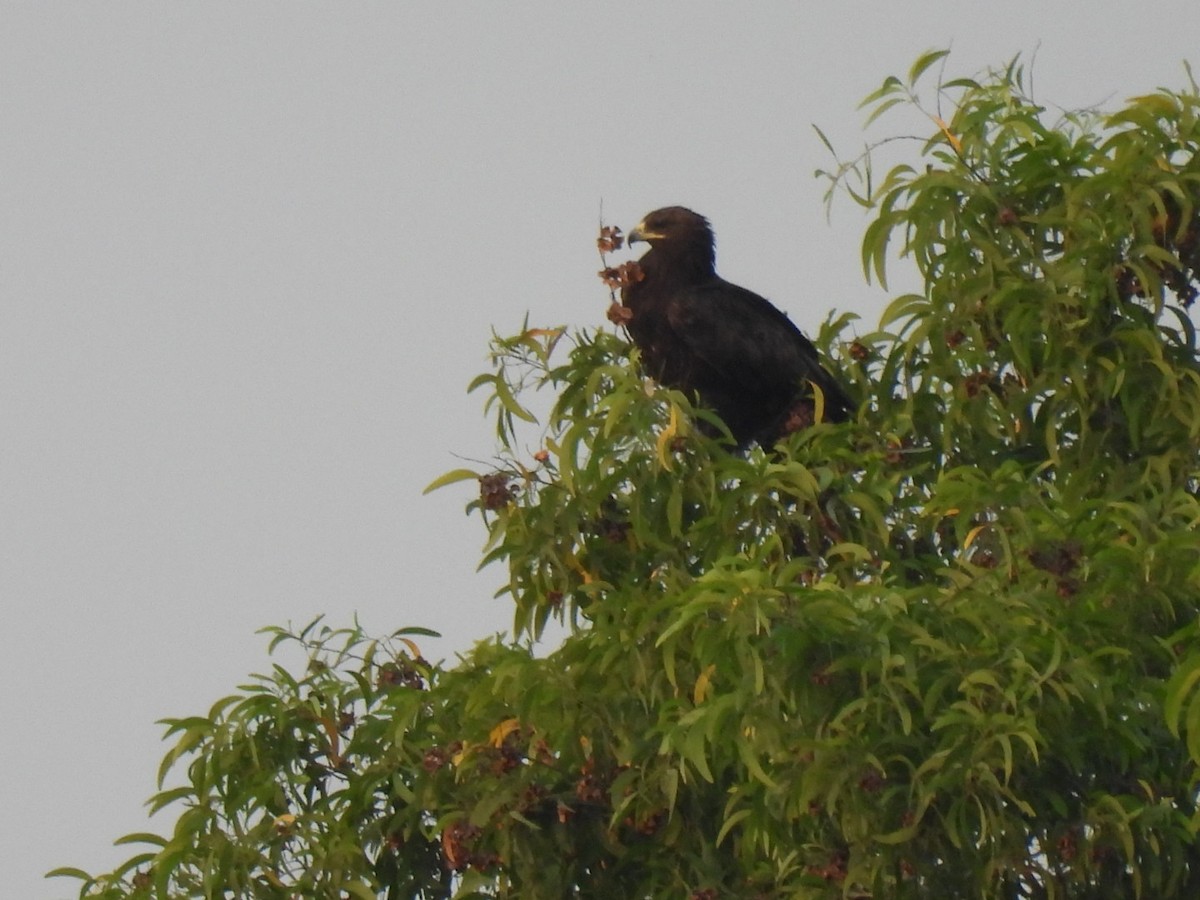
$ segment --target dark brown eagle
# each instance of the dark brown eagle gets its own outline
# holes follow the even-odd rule
[[[693,395],[722,418],[740,447],[756,441],[767,447],[785,434],[812,423],[820,405],[825,421],[845,421],[853,406],[842,387],[822,366],[817,350],[784,313],[763,297],[719,278],[715,270],[714,236],[707,218],[678,205],[652,211],[628,235],[628,242],[646,241],[651,247],[638,261],[642,277],[623,286],[620,299],[628,314],[626,324],[647,374],[661,383]],[[819,390],[822,399],[819,405],[814,393]]]

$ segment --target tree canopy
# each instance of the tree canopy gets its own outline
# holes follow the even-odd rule
[[[873,119],[896,106],[924,112],[930,134],[879,179],[868,155],[820,174],[872,212],[862,246],[865,273],[885,286],[888,265],[916,265],[924,289],[892,300],[876,329],[854,335],[851,315],[833,315],[814,340],[863,404],[851,422],[821,423],[790,435],[771,452],[732,453],[695,424],[713,417],[683,393],[646,384],[623,337],[606,330],[529,329],[494,342],[491,368],[470,386],[485,393],[499,443],[494,471],[451,471],[433,486],[478,479],[481,491],[468,507],[487,529],[485,559],[507,572],[500,594],[514,609],[513,637],[484,642],[451,667],[424,661],[416,628],[374,641],[355,628],[272,629],[272,644],[300,642],[310,661],[300,673],[278,666],[202,714],[168,722],[172,745],[159,776],[184,775],[151,802],[176,814],[167,834],[129,836],[149,846],[111,874],[81,877],[81,897],[679,898],[1195,897],[1200,890],[1200,639],[1200,464],[1200,373],[1190,312],[1200,266],[1200,96],[1195,85],[1133,98],[1114,112],[1053,113],[1029,95],[1020,63],[971,79],[934,78],[944,54],[928,54],[866,99]],[[554,617],[571,627],[560,646],[545,650],[536,640]],[[535,421],[532,396],[549,391],[551,412]]]

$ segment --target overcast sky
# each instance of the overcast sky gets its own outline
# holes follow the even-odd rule
[[[1195,1],[1052,3],[546,2],[460,3],[0,2],[0,593],[7,639],[0,657],[0,879],[5,897],[69,898],[77,885],[40,876],[58,864],[103,870],[134,851],[111,840],[130,831],[171,829],[171,812],[147,822],[142,803],[153,791],[163,717],[199,713],[268,663],[258,627],[326,615],[333,626],[359,621],[376,634],[419,623],[446,635],[423,643],[426,657],[443,660],[510,624],[508,603],[491,599],[501,575],[475,571],[484,529],[461,513],[471,486],[420,495],[438,473],[492,453],[491,427],[464,386],[484,367],[490,329],[513,333],[527,313],[534,324],[606,325],[594,238],[599,213],[627,229],[654,206],[687,204],[713,219],[721,274],[771,298],[810,331],[833,309],[858,312],[870,328],[886,296],[863,283],[857,258],[862,216],[846,201],[827,225],[814,169],[832,162],[809,125],[815,122],[850,155],[863,142],[857,101],[928,48],[953,44],[950,72],[964,75],[1037,49],[1036,93],[1046,103],[1075,108],[1187,83],[1181,62],[1196,51],[1200,12]]]

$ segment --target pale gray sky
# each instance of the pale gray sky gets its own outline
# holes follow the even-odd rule
[[[680,202],[713,219],[722,274],[771,298],[810,331],[833,307],[875,317],[885,296],[862,282],[857,256],[861,217],[845,202],[827,226],[813,170],[831,162],[809,126],[816,121],[847,154],[861,144],[859,99],[926,49],[953,43],[952,72],[964,75],[1038,47],[1036,90],[1044,101],[1076,107],[1185,83],[1181,61],[1195,52],[1200,15],[1194,0],[1140,5],[1112,2],[764,2],[452,3],[0,2],[0,593],[8,641],[0,660],[0,862],[4,896],[68,898],[76,884],[40,878],[57,864],[103,870],[131,852],[110,842],[127,831],[170,830],[171,814],[144,819],[162,744],[156,718],[201,712],[267,663],[258,627],[325,614],[334,626],[358,618],[375,633],[417,623],[447,635],[423,646],[427,657],[446,658],[509,624],[507,603],[491,599],[499,573],[474,574],[484,531],[461,514],[470,486],[422,497],[420,488],[463,456],[488,457],[492,433],[466,383],[483,368],[490,328],[513,332],[527,311],[535,324],[603,325],[606,302],[593,241],[601,198],[608,221],[628,228],[651,207]]]

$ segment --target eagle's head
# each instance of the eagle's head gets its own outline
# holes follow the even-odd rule
[[[712,244],[712,231],[708,220],[703,216],[682,206],[671,206],[654,210],[643,217],[641,221],[628,233],[627,241],[630,245],[641,240],[655,246],[661,243],[686,242],[690,243],[698,239]]]
[[[711,274],[715,263],[714,237],[709,221],[703,216],[682,206],[671,206],[654,210],[646,215],[627,235],[627,243],[631,245],[639,241],[650,244],[651,252],[657,251],[659,255],[688,260],[689,266]]]

